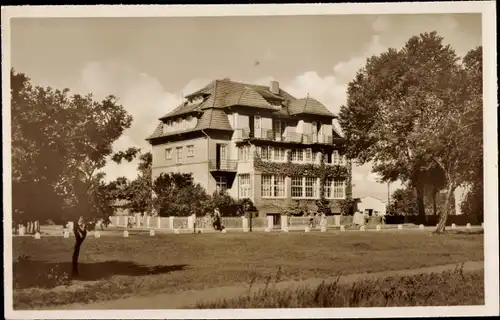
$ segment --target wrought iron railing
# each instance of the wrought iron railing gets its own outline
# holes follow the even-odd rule
[[[237,167],[237,160],[232,160],[222,159],[216,160],[218,159],[212,159],[210,160],[209,161],[209,170],[218,171],[236,171]]]
[[[235,139],[238,140],[251,139],[255,139],[271,141],[275,141],[288,142],[310,144],[332,144],[339,141],[329,134],[305,134],[287,131],[281,134],[271,129],[258,129],[251,131],[250,128],[244,128],[240,129],[235,129]]]

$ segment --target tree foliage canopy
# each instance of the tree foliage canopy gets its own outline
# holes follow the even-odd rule
[[[443,43],[443,38],[432,32],[410,38],[400,50],[393,49],[368,59],[364,68],[359,71],[353,81],[349,83],[347,105],[341,107],[339,118],[347,143],[347,155],[361,164],[373,162],[373,171],[379,173],[385,181],[401,180],[409,183],[416,188],[420,205],[419,212],[424,214],[423,201],[423,187],[427,182],[426,177],[433,177],[437,186],[444,187],[451,192],[459,185],[470,180],[478,170],[472,163],[482,163],[482,91],[481,87],[482,77],[481,48],[474,49],[465,56],[462,63],[453,49]],[[428,175],[437,169],[440,175]]]
[[[91,94],[84,96],[77,94],[70,95],[69,89],[59,90],[48,87],[33,86],[27,76],[11,69],[12,153],[12,180],[14,219],[21,220],[40,220],[54,217],[70,219],[83,215],[89,217],[108,214],[96,201],[102,198],[102,174],[96,174],[105,164],[107,159],[112,153],[112,145],[132,123],[132,118],[113,96],[109,96],[101,101],[95,101]]]

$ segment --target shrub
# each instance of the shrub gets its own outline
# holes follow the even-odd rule
[[[451,271],[441,273],[423,274],[401,277],[392,277],[376,280],[360,280],[349,285],[340,283],[340,278],[333,282],[329,283],[324,282],[314,288],[290,288],[283,290],[278,290],[273,286],[269,287],[270,279],[266,280],[266,287],[252,294],[249,293],[245,296],[205,303],[198,303],[196,307],[205,309],[228,308],[307,308],[330,307],[378,307],[411,306],[477,305],[484,304],[484,275],[483,271],[463,273],[463,265]]]

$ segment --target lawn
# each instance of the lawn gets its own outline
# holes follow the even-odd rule
[[[70,282],[66,274],[70,269],[73,240],[60,237],[46,237],[39,240],[27,237],[13,239],[14,271],[14,308],[27,309],[73,303],[85,303],[120,298],[133,295],[150,295],[193,289],[247,284],[251,281],[262,282],[281,268],[281,280],[297,280],[310,278],[329,277],[346,274],[415,268],[473,260],[483,261],[483,235],[463,233],[436,236],[426,232],[407,231],[370,232],[286,233],[260,233],[166,234],[150,237],[147,233],[131,232],[129,238],[104,235],[97,239],[90,236],[83,244],[80,257],[82,279]]]

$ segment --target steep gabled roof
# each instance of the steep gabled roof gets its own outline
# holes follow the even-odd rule
[[[310,97],[298,99],[291,101],[288,107],[289,111],[291,115],[304,114],[318,115],[335,117],[335,115],[331,112],[321,103],[315,99]]]
[[[186,96],[186,102],[178,106],[173,110],[160,118],[160,122],[148,140],[153,138],[181,133],[182,132],[163,133],[163,121],[169,118],[195,113],[202,114],[196,127],[192,129],[181,131],[187,132],[205,129],[209,129],[232,130],[226,114],[222,109],[237,105],[258,108],[270,109],[278,115],[289,116],[305,114],[324,116],[335,118],[335,115],[331,112],[321,103],[315,99],[310,97],[299,99],[296,98],[282,89],[279,89],[279,94],[273,94],[268,86],[243,83],[232,81],[228,79],[212,81],[204,87]],[[192,102],[197,99],[202,99],[202,102]]]
[[[204,102],[200,102],[202,103],[193,103],[191,104],[187,103],[183,103],[180,105],[176,107],[176,108],[160,118],[160,120],[166,120],[166,119],[178,116],[195,112],[200,110],[201,109]]]
[[[221,109],[212,108],[204,111],[195,128],[180,131],[168,132],[163,132],[163,123],[164,122],[160,121],[153,133],[146,139],[149,140],[155,138],[166,136],[177,135],[175,134],[190,132],[194,131],[211,129],[232,131],[233,130],[230,124],[227,116],[225,112]]]
[[[210,129],[226,130],[231,131],[233,130],[229,122],[226,114],[223,110],[219,109],[212,108],[205,111],[199,120],[197,125],[195,129],[199,130]]]

